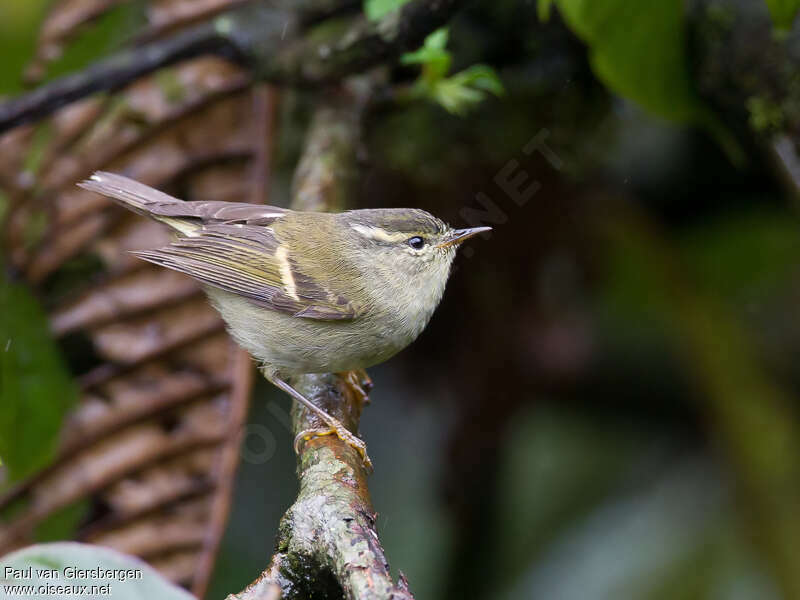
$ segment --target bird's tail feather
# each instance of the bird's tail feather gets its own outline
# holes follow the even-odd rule
[[[124,206],[141,214],[151,215],[151,209],[156,205],[160,205],[176,203],[181,203],[182,201],[172,196],[129,178],[116,174],[97,170],[90,178],[78,184],[82,188],[105,195],[114,199]]]
[[[81,188],[110,197],[126,208],[142,215],[151,217],[168,225],[186,235],[191,235],[197,226],[178,218],[172,218],[158,214],[161,207],[176,203],[183,204],[183,201],[151,187],[124,176],[104,171],[97,171],[90,178],[78,184]]]

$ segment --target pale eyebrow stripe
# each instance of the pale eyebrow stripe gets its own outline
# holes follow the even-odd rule
[[[377,241],[389,242],[391,243],[405,240],[409,234],[400,232],[398,233],[390,233],[379,227],[369,226],[358,224],[354,224],[350,227],[355,231],[364,236]]]
[[[284,246],[280,246],[276,249],[275,256],[278,262],[280,272],[282,281],[286,289],[287,294],[293,299],[298,301],[300,300],[296,292],[296,287],[294,278],[292,272],[290,263],[288,259],[288,249]]]

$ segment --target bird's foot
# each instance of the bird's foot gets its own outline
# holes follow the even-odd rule
[[[367,453],[366,444],[359,438],[351,432],[340,422],[333,417],[329,417],[331,421],[325,421],[329,428],[321,428],[307,429],[300,432],[295,436],[294,443],[294,449],[296,454],[300,454],[302,444],[316,437],[335,434],[341,440],[350,446],[360,455],[363,462],[368,471],[372,471],[373,467],[372,462]]]
[[[303,430],[294,437],[294,450],[299,455],[302,442],[308,441],[316,436],[335,434],[340,439],[357,451],[367,469],[372,471],[372,463],[366,452],[366,444],[349,430],[338,420],[330,415],[312,402],[273,372],[265,372],[265,376],[280,389],[287,393],[298,402],[303,405],[327,425],[327,428],[311,429]],[[369,385],[371,385],[371,381],[364,373]]]
[[[337,374],[344,382],[351,391],[356,394],[362,406],[370,403],[369,393],[373,387],[373,381],[364,369],[354,369],[354,370],[343,372]]]

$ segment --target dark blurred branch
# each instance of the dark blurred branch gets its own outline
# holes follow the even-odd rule
[[[797,558],[800,554],[800,430],[793,398],[765,372],[746,327],[727,307],[703,292],[686,277],[675,251],[646,217],[631,205],[617,206],[613,218],[601,217],[601,227],[608,246],[643,257],[658,288],[655,292],[669,308],[680,352],[700,392],[711,428],[733,471],[740,502],[753,540],[770,560],[766,563],[772,570],[785,599],[800,599],[800,572],[797,568]]]
[[[779,174],[789,189],[792,190],[796,198],[800,199],[800,154],[796,137],[785,134],[779,134],[774,136],[769,147],[772,155],[777,165]]]
[[[234,600],[263,600],[290,597],[308,597],[362,599],[412,599],[404,579],[394,584],[375,527],[376,514],[372,506],[367,485],[368,472],[359,454],[334,435],[313,438],[305,443],[298,458],[300,489],[299,496],[281,520],[277,550],[268,567],[256,581],[241,593],[228,597]],[[311,126],[304,156],[295,175],[293,209],[341,208],[354,179],[361,101],[351,99],[344,103],[348,107],[324,106],[318,109]],[[335,374],[299,376],[294,382],[298,390],[354,432],[358,431],[363,399]],[[296,405],[292,413],[294,434],[323,426],[317,416]]]
[[[225,54],[232,50],[226,39],[218,34],[210,22],[176,34],[167,39],[124,51],[96,63],[77,73],[60,78],[27,94],[0,104],[0,132],[38,119],[48,115],[64,105],[97,92],[115,90],[140,77],[165,66],[203,54]]]
[[[743,503],[747,507],[754,541],[762,548],[785,598],[800,598],[800,574],[796,568],[800,550],[800,432],[794,402],[784,389],[773,383],[764,371],[745,330],[733,315],[681,282],[666,259],[672,251],[650,234],[644,235],[651,265],[663,265],[663,271],[670,279],[664,289],[670,291],[697,378],[707,395],[709,414],[734,470]],[[800,62],[800,27],[785,34],[776,34],[766,3],[743,0],[694,0],[691,4],[690,19],[694,74],[698,89],[732,128],[754,140],[773,161],[787,188],[800,198],[800,88],[797,84],[797,66]]]
[[[299,20],[307,16],[260,2],[239,7],[210,21],[177,33],[170,37],[127,50],[91,65],[81,72],[58,79],[34,91],[0,105],[0,132],[46,116],[62,106],[96,92],[115,90],[144,75],[165,66],[204,54],[218,55],[244,64],[259,78],[271,82],[296,85],[314,85],[332,82],[379,64],[421,44],[427,35],[448,21],[460,4],[460,0],[416,0],[376,22],[370,22],[363,16],[327,20],[313,28],[304,36],[294,39]]]

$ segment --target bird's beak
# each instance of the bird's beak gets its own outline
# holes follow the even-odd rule
[[[470,238],[480,233],[490,231],[492,227],[477,227],[472,228],[453,230],[445,240],[436,246],[438,248],[444,248],[460,244]]]

